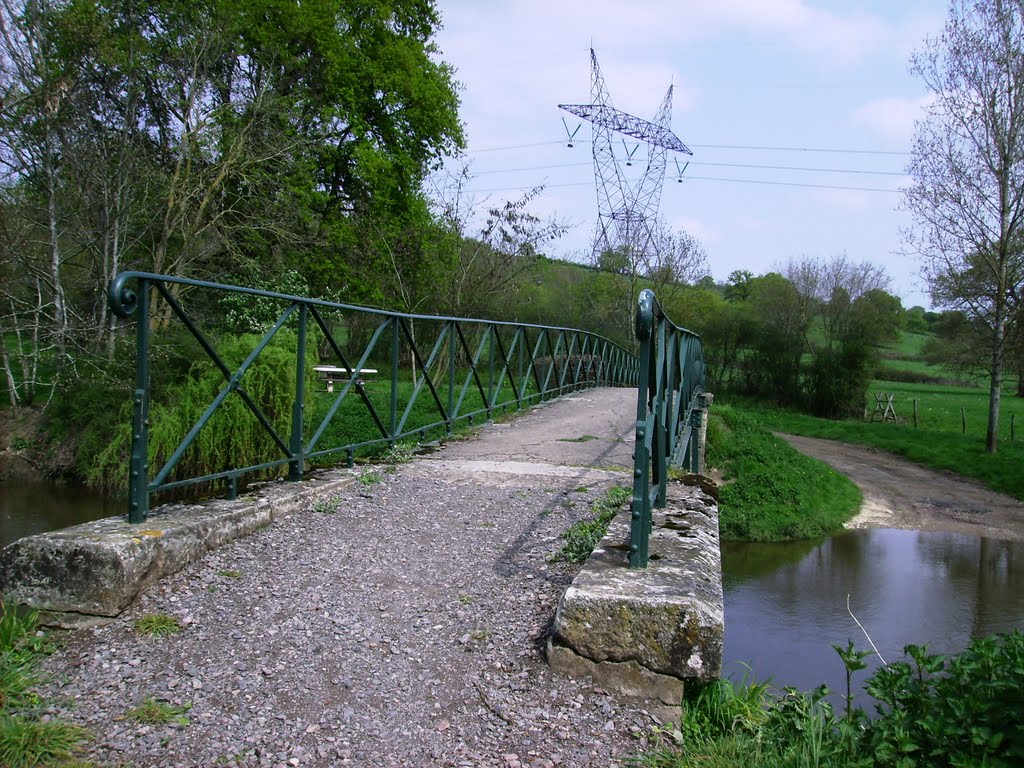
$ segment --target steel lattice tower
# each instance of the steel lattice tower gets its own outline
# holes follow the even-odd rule
[[[693,153],[670,131],[673,85],[669,87],[653,121],[647,121],[614,108],[594,50],[591,48],[592,85],[592,103],[584,105],[560,104],[560,108],[592,123],[592,146],[598,202],[598,223],[592,254],[595,261],[601,254],[611,251],[626,254],[633,266],[640,262],[652,243],[652,224],[659,208],[668,152],[674,151],[689,155]],[[647,166],[639,180],[632,182],[627,179],[619,156],[615,153],[613,141],[615,133],[630,137],[647,146]],[[627,165],[633,155],[627,150]]]

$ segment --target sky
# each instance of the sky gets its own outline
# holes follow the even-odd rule
[[[885,267],[904,306],[931,306],[917,257],[908,253],[901,234],[913,223],[900,208],[915,119],[921,116],[929,94],[908,70],[910,54],[940,32],[948,10],[945,0],[529,0],[436,0],[444,28],[435,36],[441,58],[454,67],[460,93],[472,197],[480,207],[515,198],[539,184],[546,188],[530,207],[533,213],[569,223],[569,233],[543,250],[551,257],[588,261],[598,212],[589,123],[583,122],[570,149],[566,134],[582,123],[556,105],[590,103],[590,48],[595,50],[614,108],[651,120],[670,86],[674,86],[672,130],[694,153],[679,182],[674,157],[669,158],[659,214],[673,229],[684,228],[704,243],[711,275],[723,282],[734,269],[761,275],[803,257],[828,259],[839,254]],[[622,155],[636,143],[618,143],[615,150]]]

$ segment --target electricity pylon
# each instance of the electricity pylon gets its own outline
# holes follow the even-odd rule
[[[595,52],[591,48],[592,82],[592,104],[559,104],[560,108],[591,123],[593,135],[592,146],[598,202],[598,223],[592,254],[595,263],[602,254],[610,252],[626,255],[632,265],[647,260],[647,252],[652,246],[652,225],[659,208],[668,151],[692,155],[691,150],[670,130],[673,89],[671,84],[652,122],[614,109]],[[634,183],[626,177],[622,161],[629,167],[640,144],[647,146],[647,165],[641,177]],[[614,141],[615,133],[638,141],[631,151],[623,138],[624,156],[616,155]]]

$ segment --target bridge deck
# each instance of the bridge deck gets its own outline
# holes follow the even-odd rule
[[[340,491],[329,513],[320,506],[277,518],[270,528],[226,546],[148,590],[111,625],[78,634],[46,663],[53,675],[42,691],[45,699],[60,703],[62,717],[89,727],[97,736],[90,757],[104,763],[125,760],[141,765],[214,765],[219,759],[242,765],[612,766],[641,746],[634,733],[648,733],[652,720],[636,703],[551,671],[542,658],[556,604],[576,569],[548,559],[561,546],[559,535],[613,485],[628,485],[636,391],[603,389],[571,396],[387,472],[371,473]],[[149,696],[190,707],[188,725],[142,726],[123,715]],[[153,612],[177,616],[186,626],[182,633],[157,641],[140,638],[131,627],[136,618]]]

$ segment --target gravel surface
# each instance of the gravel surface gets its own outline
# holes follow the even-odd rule
[[[549,561],[569,523],[590,516],[590,505],[613,484],[626,484],[629,475],[586,470],[519,477],[460,472],[428,458],[393,467],[361,470],[364,476],[330,501],[275,521],[272,527],[216,551],[197,564],[147,590],[125,614],[107,627],[67,634],[60,651],[44,662],[49,682],[39,691],[55,716],[86,726],[94,735],[87,757],[104,766],[620,766],[646,744],[656,722],[644,705],[550,671],[542,653],[559,598],[576,568]],[[162,725],[138,723],[128,712],[150,698],[188,709],[180,721]],[[168,613],[185,625],[182,633],[160,639],[143,638],[132,627],[136,618],[153,613]]]

